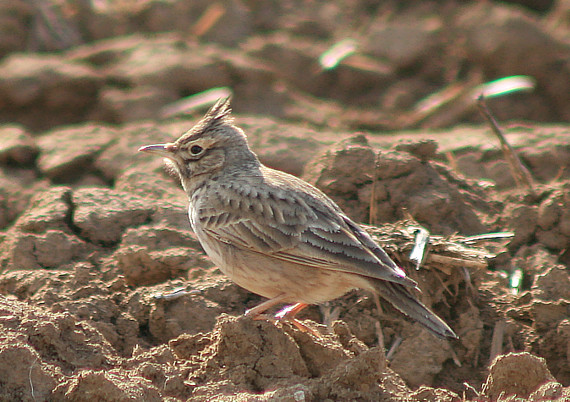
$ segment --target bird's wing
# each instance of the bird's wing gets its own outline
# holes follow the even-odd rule
[[[204,231],[219,241],[281,260],[316,268],[346,272],[397,283],[413,288],[417,287],[414,281],[406,277],[404,273],[372,239],[368,234],[346,216],[342,212],[334,203],[318,190],[299,180],[304,187],[304,191],[289,191],[279,186],[271,186],[267,183],[262,186],[242,185],[238,182],[231,183],[201,202],[198,208],[198,218]]]

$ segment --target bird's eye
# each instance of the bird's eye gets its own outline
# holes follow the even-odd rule
[[[194,145],[190,148],[190,152],[194,155],[197,155],[201,153],[203,150],[204,149],[200,146],[198,145]]]

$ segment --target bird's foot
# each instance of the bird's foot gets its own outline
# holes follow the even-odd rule
[[[316,336],[320,336],[320,334],[314,329],[307,326],[294,317],[309,304],[299,303],[285,307],[279,311],[273,316],[264,313],[266,310],[283,301],[284,296],[279,296],[266,301],[246,311],[244,315],[255,320],[267,320],[275,324],[279,323],[288,322],[295,326],[299,330],[306,333],[310,333]]]
[[[275,314],[274,318],[279,322],[288,322],[295,326],[299,330],[306,333],[310,333],[316,336],[320,336],[319,332],[312,328],[307,326],[300,321],[295,318],[296,314],[300,312],[303,309],[309,305],[301,302],[293,305],[285,307]]]

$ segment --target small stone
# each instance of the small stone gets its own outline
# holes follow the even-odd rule
[[[422,161],[430,160],[434,158],[438,149],[438,145],[436,141],[432,139],[424,139],[426,140],[404,142],[396,145],[395,149],[398,151],[406,152],[418,158]]]
[[[34,161],[39,151],[39,150],[32,136],[28,134],[22,126],[11,124],[0,127],[0,136],[2,140],[0,143],[0,164],[5,164],[28,165]]]
[[[538,211],[538,226],[545,230],[548,230],[552,228],[557,224],[560,219],[563,210],[562,195],[559,193],[555,193],[540,204]]]

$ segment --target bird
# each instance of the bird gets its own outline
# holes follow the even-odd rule
[[[229,98],[221,98],[213,105],[199,122],[173,142],[143,146],[139,151],[163,156],[166,166],[178,178],[189,199],[188,213],[190,224],[204,250],[217,267],[235,283],[251,292],[269,299],[245,312],[246,316],[258,319],[267,318],[266,311],[278,305],[291,304],[278,312],[273,318],[299,323],[295,318],[296,314],[309,305],[317,305],[340,297],[354,289],[362,289],[375,293],[390,303],[398,310],[421,324],[434,335],[443,339],[456,339],[457,335],[447,324],[420,301],[414,293],[419,287],[359,225],[349,218],[336,203],[319,189],[297,177],[263,165],[250,147],[244,131],[235,125]]]

